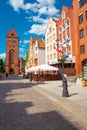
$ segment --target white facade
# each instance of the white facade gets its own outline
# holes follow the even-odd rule
[[[39,53],[38,58],[38,65],[39,65],[45,64],[45,49],[41,48],[38,48],[38,55]]]
[[[45,63],[45,48],[40,47],[38,41],[35,42],[34,51],[34,59],[37,58],[38,60],[38,65],[46,64]]]
[[[48,63],[52,63],[56,61],[57,61],[57,52],[55,52],[54,47],[55,43],[56,45],[57,33],[56,26],[56,22],[51,16],[48,22],[47,28],[45,36],[45,56],[46,60],[45,58],[47,64]]]

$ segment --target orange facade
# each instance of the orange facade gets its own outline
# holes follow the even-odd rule
[[[21,75],[24,71],[24,59],[23,58],[19,58],[19,72]]]
[[[74,52],[76,59],[76,74],[79,75],[80,75],[80,74],[83,70],[84,72],[87,76],[87,2],[84,0],[85,1],[81,0],[77,1],[79,0],[73,0],[73,34],[74,32],[73,40]]]
[[[87,4],[86,0],[72,0],[72,7],[69,8],[65,6],[63,6],[59,19],[57,25],[57,34],[59,42],[59,46],[62,45],[63,49],[63,55],[68,55],[68,56],[70,55],[75,57],[75,63],[76,75],[80,75],[82,72],[83,71],[86,77],[87,75]],[[58,54],[58,59],[61,58],[61,54]],[[66,26],[69,22],[69,26],[67,28]]]
[[[13,73],[18,74],[19,73],[18,58],[18,46],[19,38],[14,29],[13,27],[7,35],[6,38],[6,73],[11,74],[9,73]]]
[[[29,66],[30,68],[34,66],[38,66],[39,64],[40,58],[43,62],[43,54],[42,56],[43,52],[38,50],[45,50],[45,44],[41,38],[31,38],[30,41],[30,46],[29,55],[29,59],[28,63],[29,61]],[[40,52],[42,52],[41,56],[40,53]],[[44,56],[45,58],[45,55]]]
[[[72,31],[73,27],[72,29],[73,22],[72,18],[73,12],[72,6],[71,8],[69,8],[65,6],[63,6],[59,19],[57,25],[57,34],[58,38],[57,36],[59,43],[58,47],[63,51],[63,55],[66,56],[70,56],[70,57],[74,56],[72,42],[73,35]],[[62,54],[60,53],[58,53],[58,59],[60,59]]]

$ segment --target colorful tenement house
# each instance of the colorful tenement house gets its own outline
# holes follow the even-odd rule
[[[71,31],[73,27],[73,22],[72,18],[73,12],[73,7],[69,8],[65,6],[63,6],[60,16],[58,20],[56,20],[51,17],[50,18],[48,22],[47,30],[45,35],[46,45],[46,63],[48,63],[52,65],[58,66],[60,69],[61,71],[61,62],[60,64],[59,60],[64,57],[65,58],[67,57],[65,64],[65,69],[64,69],[66,74],[71,75],[75,75],[75,56],[73,52],[73,48],[72,43],[73,32]],[[70,70],[68,69],[66,68],[70,68]],[[72,65],[72,69],[71,67]]]
[[[58,44],[58,48],[61,48],[63,53],[64,54],[58,53],[58,59],[60,59],[63,57],[61,56],[66,57],[67,57],[67,63],[71,63],[70,62],[74,64],[75,64],[75,56],[73,52],[73,48],[74,50],[73,45],[72,39],[73,37],[73,10],[72,6],[71,8],[69,8],[65,6],[63,6],[62,9],[59,19],[57,23],[57,34]]]
[[[18,49],[19,38],[14,29],[13,27],[9,32],[6,37],[6,73],[11,74],[11,73],[18,74],[21,72],[22,74],[23,68],[22,64],[23,64],[22,60],[18,60],[20,59],[18,53],[19,55],[19,47]]]
[[[56,41],[55,41],[57,38],[57,26],[56,28],[57,24],[57,20],[56,20],[53,18],[51,16],[48,22],[46,31],[45,36],[45,55],[46,53],[45,57],[46,56],[45,60],[46,58],[46,63],[50,63],[51,64],[57,61],[57,53],[58,52],[54,51],[54,46]]]
[[[45,63],[45,45],[44,41],[40,38],[31,38],[30,41],[30,45],[29,56],[29,60],[28,64],[30,64],[27,66],[31,67],[43,64]]]
[[[74,35],[72,41],[73,39],[74,53],[74,54],[76,58],[76,67],[75,65],[76,69],[76,74],[79,75],[80,75],[81,72],[84,71],[86,78],[87,76],[87,1],[85,0],[73,0],[73,31]]]

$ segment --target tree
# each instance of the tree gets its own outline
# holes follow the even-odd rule
[[[3,62],[3,59],[0,59],[0,72],[3,72],[1,73],[5,72],[5,62]]]
[[[26,58],[24,64],[24,68],[25,68],[27,61],[28,63],[29,55],[29,51],[27,51],[26,54]]]

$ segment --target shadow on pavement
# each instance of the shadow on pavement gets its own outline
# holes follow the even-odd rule
[[[25,88],[29,87],[29,83],[27,87],[26,87],[24,83],[4,83],[0,83],[0,130],[81,130],[77,128],[76,127],[72,122],[71,122],[64,118],[59,112],[55,111],[49,111],[45,112],[45,111],[39,113],[39,109],[38,112],[36,113],[34,113],[32,108],[35,107],[35,103],[31,101],[27,102],[26,101],[20,102],[21,101],[17,102],[11,101],[6,102],[6,98],[8,95],[8,93],[15,89],[20,89],[21,92],[21,88]],[[33,112],[30,112],[30,108],[31,110]],[[37,99],[36,97],[36,101],[37,103]],[[40,95],[39,95],[37,96],[42,96]],[[38,108],[40,109],[42,108]]]
[[[79,94],[80,93],[72,93],[74,94],[69,94],[69,96],[71,96]]]

